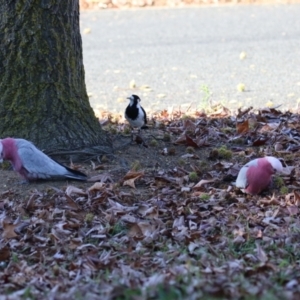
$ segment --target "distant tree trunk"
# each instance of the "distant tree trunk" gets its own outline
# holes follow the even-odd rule
[[[86,90],[82,51],[82,42],[79,27],[79,0],[0,0],[0,137],[21,137],[32,141],[41,148],[51,151],[58,149],[68,150],[73,149],[86,148],[98,145],[110,147],[108,140],[101,128],[90,105]]]

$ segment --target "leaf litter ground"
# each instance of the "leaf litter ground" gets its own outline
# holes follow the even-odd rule
[[[207,114],[196,112],[189,115],[179,112],[161,112],[153,115],[149,130],[131,136],[127,126],[118,121],[118,116],[103,115],[101,121],[104,128],[111,136],[114,146],[114,154],[96,157],[87,163],[73,166],[89,174],[91,182],[45,182],[21,186],[19,177],[10,170],[1,171],[0,204],[1,235],[0,249],[0,299],[201,299],[300,299],[300,255],[299,250],[300,236],[299,207],[300,203],[299,184],[299,115],[272,109],[238,111],[233,117],[225,107],[216,106]],[[271,187],[261,195],[255,196],[245,195],[235,188],[233,183],[242,165],[252,159],[269,154],[281,158],[285,173],[275,176]]]

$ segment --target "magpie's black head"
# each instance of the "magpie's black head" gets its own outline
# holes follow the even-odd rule
[[[133,104],[137,105],[141,100],[139,97],[139,96],[133,94],[134,95],[132,95],[126,99],[129,99],[130,101],[130,105],[134,105]]]

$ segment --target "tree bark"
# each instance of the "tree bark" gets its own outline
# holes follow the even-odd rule
[[[39,147],[48,151],[63,150],[72,150],[100,145],[108,150],[110,146],[109,140],[102,130],[100,125],[90,105],[86,90],[82,51],[82,42],[79,27],[79,0],[0,0],[0,68],[1,72],[0,81],[0,135],[2,139],[7,136],[24,138],[33,142]]]

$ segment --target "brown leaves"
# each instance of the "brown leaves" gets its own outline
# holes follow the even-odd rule
[[[13,298],[28,297],[40,299],[46,296],[59,299],[69,298],[110,299],[126,297],[151,299],[179,297],[185,299],[220,298],[229,299],[264,298],[266,291],[273,291],[270,297],[281,299],[297,299],[299,290],[297,275],[300,240],[299,235],[300,179],[300,157],[298,152],[300,137],[299,116],[270,109],[262,110],[257,114],[251,113],[251,109],[238,112],[238,116],[230,116],[227,110],[220,106],[214,108],[208,113],[199,113],[191,117],[181,119],[182,113],[169,110],[161,113],[152,133],[156,141],[162,141],[152,148],[134,146],[134,153],[142,161],[143,171],[134,168],[127,172],[129,163],[120,164],[117,159],[98,165],[92,163],[93,175],[88,183],[80,183],[38,191],[33,188],[29,196],[8,190],[1,194],[0,205],[0,267],[1,293]],[[285,168],[282,175],[275,174],[273,184],[268,191],[258,196],[244,195],[234,188],[234,182],[241,167],[252,158],[273,154],[279,151]],[[169,149],[175,149],[172,156]],[[142,139],[148,140],[146,133]],[[120,156],[117,150],[114,155]]]
[[[140,221],[132,225],[128,233],[129,236],[134,237],[152,237],[156,234],[158,233],[155,225],[150,223],[151,222],[144,222]]]
[[[90,182],[95,182],[99,181],[104,183],[107,182],[113,182],[113,181],[110,174],[108,173],[104,173],[102,174],[96,175],[92,177],[91,177],[87,180]]]
[[[265,145],[268,140],[268,138],[266,137],[259,137],[252,142],[252,146],[257,146],[255,147],[260,146],[261,146]]]
[[[69,195],[69,197],[73,194],[80,195],[84,195],[87,193],[85,192],[81,189],[78,188],[74,186],[68,186],[65,192],[68,197]]]
[[[0,262],[6,261],[10,258],[11,252],[9,246],[7,244],[1,243],[0,246]]]
[[[11,239],[17,237],[18,237],[22,230],[28,226],[29,225],[27,222],[23,222],[18,219],[17,218],[14,222],[9,218],[5,217],[1,220],[2,230],[3,228],[2,237],[4,239]]]
[[[199,181],[193,188],[194,189],[201,189],[201,187],[207,184],[212,183],[216,181],[216,179],[205,180],[203,179]]]
[[[240,134],[247,133],[249,130],[249,124],[248,120],[242,120],[244,121],[237,122],[236,127],[237,133]]]
[[[186,134],[185,137],[185,142],[187,146],[189,146],[197,148],[198,146],[196,142],[190,137]]]
[[[181,127],[177,127],[176,131],[174,126],[170,127],[169,131],[174,133],[175,132],[181,132],[180,136],[174,141],[174,144],[179,145],[181,144],[192,147],[197,148],[210,146],[213,139],[218,138],[225,138],[226,136],[222,133],[220,133],[218,129],[213,126],[207,127],[207,123],[205,118],[198,120],[197,124],[189,119],[184,119]],[[215,126],[218,126],[217,121]]]
[[[18,236],[18,235],[15,231],[16,227],[17,229],[17,224],[13,224],[9,219],[5,219],[3,220],[2,221],[2,227],[3,229],[2,238],[7,239],[14,238]]]
[[[129,186],[135,189],[135,181],[140,178],[144,176],[144,172],[142,171],[140,172],[130,171],[124,176],[123,181],[123,186]]]
[[[100,191],[106,188],[105,184],[102,182],[97,182],[93,184],[88,190],[90,192],[95,192]]]

